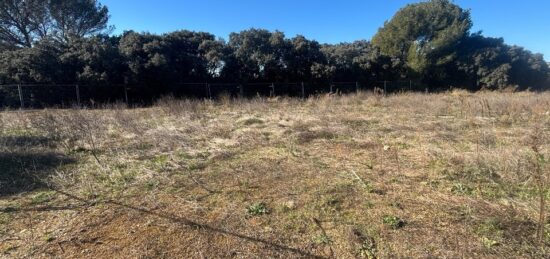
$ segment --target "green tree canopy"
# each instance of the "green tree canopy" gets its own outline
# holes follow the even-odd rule
[[[285,59],[290,48],[289,42],[285,39],[285,35],[280,31],[271,32],[267,30],[259,29],[252,29],[230,34],[229,41],[229,46],[233,51],[235,57],[241,69],[239,73],[239,78],[245,82],[258,80],[263,78],[268,80],[279,81],[285,77],[284,72],[288,65]]]
[[[455,50],[460,41],[469,35],[469,31],[472,25],[469,11],[463,9],[448,0],[433,0],[429,1],[408,5],[397,12],[392,19],[385,23],[383,27],[377,32],[372,41],[375,46],[379,47],[383,54],[398,57],[405,61],[410,69],[414,72],[422,76],[426,76],[429,72],[433,72],[434,67],[441,66],[453,61],[456,56]]]
[[[70,39],[86,37],[108,32],[110,28],[107,23],[109,18],[107,7],[102,5],[96,0],[2,0],[0,3],[0,45],[12,49],[22,47],[30,48],[35,43],[43,39],[52,38],[63,43],[67,43]]]
[[[86,36],[91,36],[111,31],[111,29],[108,25],[109,16],[107,7],[101,4],[96,0],[49,0],[49,4],[48,6],[51,22],[50,35],[63,42],[67,42],[73,38],[82,38]],[[41,26],[46,26],[49,24],[45,24]]]

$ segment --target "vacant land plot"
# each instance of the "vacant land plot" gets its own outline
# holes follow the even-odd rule
[[[172,258],[179,257],[213,258],[226,257],[249,258],[281,257],[366,258],[411,257],[550,257],[550,221],[541,218],[541,205],[550,198],[545,176],[548,172],[550,113],[550,93],[477,93],[453,92],[442,94],[404,94],[385,97],[361,93],[350,96],[322,96],[305,100],[289,99],[222,100],[217,102],[165,100],[150,108],[128,109],[117,107],[89,110],[51,110],[0,112],[0,257]]]

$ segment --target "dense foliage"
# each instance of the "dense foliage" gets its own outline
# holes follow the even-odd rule
[[[512,86],[522,89],[548,89],[549,69],[541,54],[535,54],[520,47],[505,44],[503,39],[483,37],[479,32],[470,32],[472,23],[469,12],[447,0],[435,0],[407,5],[382,26],[371,42],[362,40],[350,43],[322,44],[299,35],[288,39],[282,32],[259,29],[251,29],[231,34],[227,42],[205,32],[179,31],[159,35],[129,31],[117,36],[109,36],[108,9],[95,0],[2,0],[0,4],[0,84],[25,83],[52,84],[72,83],[101,85],[124,84],[139,84],[152,93],[162,93],[174,85],[192,82],[230,82],[243,83],[266,82],[307,82],[313,85],[321,85],[333,81],[359,81],[367,85],[384,80],[413,80],[434,88],[499,89]]]

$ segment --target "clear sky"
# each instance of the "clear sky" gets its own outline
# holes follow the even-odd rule
[[[141,32],[162,33],[182,29],[210,32],[221,38],[227,39],[230,32],[236,32],[253,27],[284,31],[288,38],[300,34],[323,43],[349,42],[359,39],[370,39],[386,20],[390,19],[397,10],[407,4],[420,1],[401,0],[232,0],[100,0],[100,2],[109,7],[111,18],[110,23],[116,27],[115,34],[130,29]],[[457,4],[466,9],[470,9],[474,24],[473,31],[482,30],[485,36],[503,37],[507,43],[522,46],[534,52],[543,53],[546,60],[550,62],[550,0],[454,0]]]

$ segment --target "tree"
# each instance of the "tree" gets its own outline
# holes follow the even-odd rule
[[[230,59],[232,59],[231,52],[223,40],[212,40],[208,39],[201,42],[199,50],[203,57],[206,64],[206,68],[209,79],[219,79],[228,76],[224,73],[229,67],[231,63]]]
[[[399,59],[382,54],[379,48],[374,46],[370,42],[362,41],[358,41],[353,44],[360,48],[359,55],[353,59],[353,63],[357,72],[356,78],[359,80],[368,81],[393,80],[397,80],[405,76],[405,71],[403,68],[403,62]]]
[[[33,43],[44,36],[44,32],[43,27],[48,26],[48,20],[47,16],[48,12],[47,4],[46,0],[2,0],[0,3],[0,42],[10,48],[23,47],[32,47]]]
[[[65,82],[72,83],[76,82],[98,84],[123,83],[124,65],[123,59],[118,50],[119,37],[95,36],[97,37],[76,39],[67,44],[66,47],[60,57],[61,66],[66,76]]]
[[[463,9],[448,0],[430,0],[432,1],[410,4],[399,10],[390,21],[386,22],[382,28],[377,32],[372,41],[375,46],[379,47],[383,54],[397,57],[405,61],[408,67],[421,78],[427,81],[434,80],[430,76],[439,74],[438,69],[449,63],[453,62],[456,56],[455,50],[457,45],[468,35],[472,24],[469,11]],[[445,80],[436,77],[435,80]]]
[[[157,95],[169,92],[173,93],[182,90],[180,83],[205,82],[221,76],[225,67],[225,57],[226,51],[224,43],[216,40],[214,34],[182,30],[175,32],[159,35],[129,31],[124,33],[118,46],[121,55],[127,68],[126,76],[129,83],[142,85],[149,93]]]
[[[28,48],[32,47],[34,43],[47,38],[53,38],[62,43],[66,43],[73,38],[81,38],[110,32],[111,27],[107,25],[109,17],[107,8],[95,0],[2,0],[0,3],[0,46],[11,49],[24,47]]]
[[[471,35],[464,40],[457,48],[458,57],[456,63],[454,82],[461,82],[463,87],[475,90],[480,88],[495,89],[500,89],[511,86],[517,86],[521,89],[543,89],[545,84],[549,69],[541,54],[534,54],[520,47],[505,45],[503,38],[496,38],[484,37],[479,32]]]
[[[2,83],[48,83],[61,82],[64,75],[59,62],[59,55],[61,55],[62,51],[54,42],[44,40],[39,42],[32,48],[26,48],[9,51],[5,51],[0,54],[0,76]]]
[[[309,40],[302,35],[298,35],[290,40],[290,48],[285,58],[287,66],[287,79],[291,81],[309,81],[313,79],[313,74],[312,67],[316,64],[321,64],[325,63],[325,58],[321,50],[320,44],[316,41]]]
[[[118,46],[120,54],[123,56],[128,69],[128,74],[126,75],[129,79],[131,83],[137,83],[139,82],[145,84],[159,82],[156,80],[164,79],[163,75],[158,73],[164,69],[166,62],[166,58],[162,52],[162,44],[160,36],[149,34],[142,34],[131,31],[127,31],[123,35]]]
[[[166,58],[167,64],[171,71],[169,71],[170,75],[169,77],[172,82],[204,81],[209,79],[209,65],[207,60],[205,57],[207,51],[216,51],[213,49],[207,49],[209,43],[215,42],[215,36],[209,33],[201,32],[194,32],[185,30],[181,30],[163,35],[161,37],[162,45],[164,49],[162,50]]]
[[[535,54],[518,46],[511,46],[507,52],[509,56],[511,67],[509,72],[512,84],[520,86],[520,88],[525,89],[529,88],[536,89],[544,89],[547,77],[550,70],[547,63],[546,63],[542,54]]]
[[[96,0],[49,0],[49,12],[51,16],[52,26],[51,31],[51,35],[60,41],[67,42],[73,38],[82,38],[88,36],[92,36],[107,32],[113,29],[107,25],[109,16],[107,7],[102,5]]]
[[[278,31],[270,32],[266,30],[256,29],[251,29],[230,34],[229,45],[240,68],[239,75],[240,80],[245,82],[254,81],[282,81],[285,77],[285,71],[288,66],[285,59],[289,50],[289,44],[283,33]]]
[[[332,75],[327,79],[335,81],[368,81],[391,80],[398,79],[402,73],[402,62],[397,58],[393,58],[389,56],[382,54],[379,48],[372,45],[370,42],[362,40],[351,43],[342,43],[334,45],[324,45],[322,49],[327,61],[325,71],[332,71]]]

